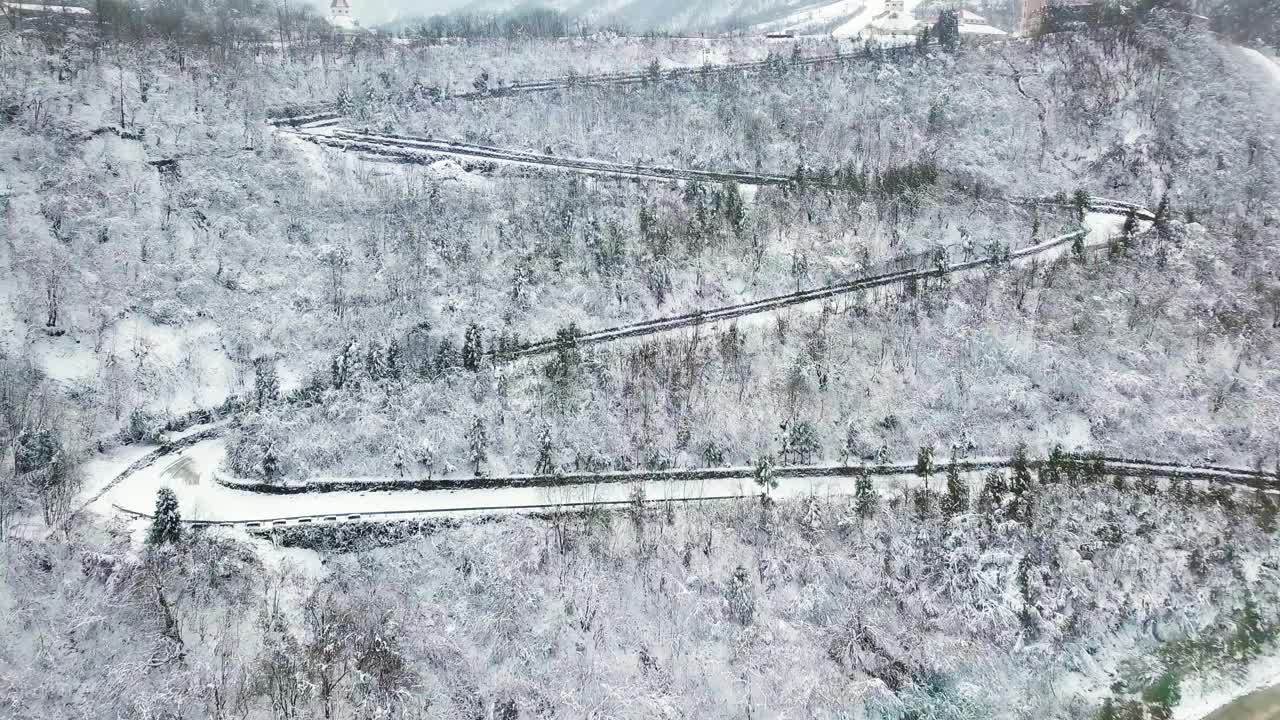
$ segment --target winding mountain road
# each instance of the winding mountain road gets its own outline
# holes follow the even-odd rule
[[[168,487],[176,494],[184,522],[197,527],[219,526],[258,531],[297,526],[551,512],[577,508],[626,506],[641,492],[647,503],[694,503],[757,499],[760,493],[751,467],[694,468],[665,471],[581,473],[558,476],[515,476],[440,480],[424,484],[405,479],[347,480],[332,491],[321,492],[313,488],[278,488],[269,493],[233,486],[217,479],[227,450],[223,439],[208,433],[187,446],[152,454],[147,464],[132,468],[91,506],[102,513],[118,512],[136,518],[149,518],[159,488]],[[1105,459],[1107,471],[1133,477],[1169,478],[1280,492],[1280,478],[1263,471],[1114,457]],[[808,465],[776,467],[778,486],[769,493],[775,498],[852,496],[863,468],[857,465]],[[881,484],[919,485],[914,462],[867,466],[867,473]],[[1008,458],[963,459],[959,465],[973,483],[984,471],[1011,466]],[[411,489],[390,489],[400,483]],[[367,482],[369,490],[355,489]],[[412,489],[414,484],[433,489]]]

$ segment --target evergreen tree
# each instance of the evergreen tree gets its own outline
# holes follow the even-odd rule
[[[442,339],[436,350],[435,357],[434,367],[437,374],[443,373],[457,366],[457,355],[453,345],[448,339]]]
[[[1132,208],[1126,213],[1120,236],[1113,242],[1113,255],[1127,255],[1129,248],[1133,245],[1138,229],[1138,222],[1136,211]]]
[[[1019,444],[1011,460],[1011,479],[1009,485],[1009,490],[1015,497],[1022,497],[1032,490],[1033,478],[1025,444]]]
[[[1075,234],[1072,241],[1072,255],[1079,263],[1083,264],[1086,259],[1086,247],[1084,242],[1086,234],[1083,230]]]
[[[474,323],[469,325],[465,333],[462,354],[462,362],[464,369],[474,372],[480,368],[483,358],[483,346],[482,335],[480,327]]]
[[[723,195],[722,212],[734,234],[740,236],[745,228],[746,216],[746,210],[738,184],[732,182],[723,186]]]
[[[384,357],[385,374],[388,379],[396,381],[402,379],[404,368],[404,363],[402,351],[397,341],[393,339],[388,345]]]
[[[771,490],[777,488],[777,481],[774,474],[775,466],[775,461],[773,455],[764,455],[757,459],[753,471],[753,478],[755,482],[761,489],[762,495],[768,495]]]
[[[946,472],[947,493],[943,503],[943,510],[946,515],[953,516],[967,510],[969,502],[969,490],[960,473],[956,457],[953,453]]]
[[[1065,480],[1065,467],[1068,459],[1061,445],[1055,443],[1046,462],[1039,471],[1039,479],[1042,484],[1056,484]]]
[[[848,465],[851,460],[862,457],[862,444],[860,435],[856,426],[853,422],[850,422],[846,429],[844,444],[842,451],[843,459],[844,464]]]
[[[979,498],[979,506],[982,511],[989,514],[994,514],[1003,508],[1008,492],[1008,483],[1003,473],[997,470],[991,470],[984,478],[983,484]]]
[[[1082,464],[1079,468],[1079,473],[1081,481],[1085,483],[1100,483],[1104,481],[1107,473],[1107,469],[1105,460],[1099,452],[1094,452],[1089,454]]]
[[[365,359],[365,372],[369,379],[375,382],[383,380],[386,376],[385,357],[382,348],[378,342],[372,340],[369,344]]]
[[[922,446],[918,452],[915,473],[923,480],[926,490],[928,489],[929,480],[934,470],[934,460],[933,462],[934,449],[930,446]]]
[[[483,465],[487,460],[487,450],[488,442],[486,429],[483,421],[480,417],[476,417],[468,434],[468,439],[471,458],[474,468],[475,478],[483,477]]]
[[[351,379],[352,371],[352,357],[355,351],[356,344],[353,340],[331,361],[331,374],[332,384],[335,389],[343,389]]]
[[[548,476],[555,473],[554,450],[550,428],[546,426],[544,426],[540,435],[539,442],[539,453],[534,472],[535,475],[544,476]]]
[[[926,489],[917,489],[913,492],[908,490],[912,497],[914,508],[919,519],[923,521],[930,517],[932,513],[933,503],[933,494]]]
[[[15,473],[19,476],[45,468],[53,464],[59,454],[58,442],[53,432],[46,430],[37,432],[30,432],[19,435],[16,439],[14,454],[14,461]]]
[[[663,72],[660,61],[655,58],[649,64],[646,70],[647,79],[651,82],[656,82],[662,79]]]
[[[279,476],[280,471],[279,466],[279,460],[273,448],[268,448],[263,455],[262,464],[262,470],[264,478],[269,482],[274,482]]]
[[[809,422],[803,421],[791,426],[784,446],[789,456],[787,459],[794,463],[807,465],[820,453],[820,444],[816,428]]]
[[[921,31],[916,40],[916,49],[922,53],[926,51],[931,40],[931,35],[929,27],[925,27]]]
[[[1161,197],[1154,215],[1154,220],[1153,225],[1156,231],[1158,239],[1163,240],[1167,240],[1170,236],[1171,226],[1170,228],[1171,212],[1167,193]]]
[[[1083,222],[1088,211],[1089,211],[1091,202],[1089,193],[1083,189],[1077,189],[1073,195],[1072,203],[1077,213],[1078,220]]]
[[[280,396],[279,380],[274,362],[266,358],[260,358],[254,362],[255,374],[254,399],[257,406],[261,408],[277,401]]]
[[[862,518],[866,519],[874,514],[878,505],[878,496],[873,484],[869,470],[863,466],[857,479],[855,487],[855,502],[857,514]]]
[[[181,540],[182,534],[181,519],[176,494],[169,488],[163,487],[158,490],[153,520],[148,537],[148,543],[154,546],[177,543]]]
[[[1116,710],[1114,702],[1111,697],[1105,699],[1097,716],[1097,720],[1120,720]]]
[[[1020,444],[1015,451],[1011,464],[1011,477],[1009,485],[1009,490],[1014,500],[1009,510],[1013,517],[1027,523],[1031,522],[1034,499],[1034,483],[1025,445]]]
[[[939,45],[945,50],[952,51],[957,47],[960,41],[959,10],[942,10],[934,27],[934,33],[938,40]]]

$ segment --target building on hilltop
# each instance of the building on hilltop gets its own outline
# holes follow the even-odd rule
[[[349,0],[331,0],[330,10],[328,19],[331,25],[341,32],[353,33],[360,30],[359,22],[351,15],[351,6]]]
[[[982,35],[995,36],[1008,35],[1005,31],[991,25],[986,18],[968,10],[962,9],[956,12],[959,31],[962,36],[969,35]]]
[[[886,35],[890,36],[913,35],[917,33],[921,24],[907,5],[906,0],[886,0],[884,12],[872,18],[867,25],[866,30],[869,35],[874,36]]]

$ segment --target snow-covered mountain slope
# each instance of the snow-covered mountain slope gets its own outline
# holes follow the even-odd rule
[[[883,4],[882,0],[836,0],[818,5],[805,7],[761,24],[761,28],[769,31],[778,30],[788,30],[800,33],[827,33],[844,27],[865,12],[870,5],[879,6]]]
[[[863,3],[859,0],[543,0],[546,6],[596,22],[618,21],[634,29],[661,29],[673,31],[688,31],[708,29],[743,28],[793,29],[799,32],[827,32],[842,24],[858,13]],[[476,12],[500,12],[514,9],[525,4],[522,0],[474,0],[455,9]]]

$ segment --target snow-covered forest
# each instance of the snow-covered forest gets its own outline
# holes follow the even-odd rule
[[[1146,4],[1040,37],[978,42],[943,36],[886,53],[860,39],[565,32],[565,37],[338,33],[311,7],[226,0],[136,4],[112,0],[82,18],[5,10],[0,55],[0,716],[114,718],[519,718],[523,717],[1196,718],[1280,658],[1280,497],[1280,67],[1264,8]],[[251,518],[255,488],[294,493],[326,481],[355,486],[572,473],[522,512],[381,523],[318,493],[299,500],[288,530],[196,527],[223,498]],[[652,497],[639,482],[612,506],[591,491],[592,473],[743,469],[749,499]],[[394,158],[350,141],[334,128],[469,143],[525,155],[477,159],[441,151]],[[780,491],[776,467],[845,468],[850,480],[821,495]],[[737,174],[738,181],[665,180],[575,169],[573,161]],[[707,314],[907,270],[913,275],[704,323]],[[1097,457],[1169,461],[1171,472],[1134,478]],[[1192,483],[1177,468],[1224,465],[1252,475],[1249,487],[1201,473]],[[412,512],[423,495],[389,490],[377,506]],[[725,23],[745,11],[730,2],[686,9]],[[910,481],[871,472],[887,461],[918,463]],[[504,92],[513,82],[575,78],[539,92]],[[949,461],[1001,458],[990,472],[957,472]],[[640,83],[576,82],[617,72],[644,74]]]

